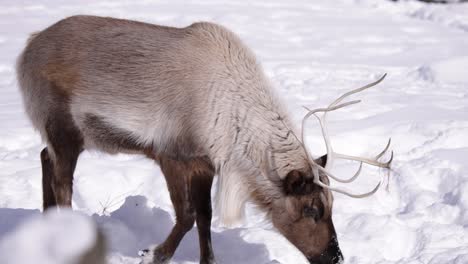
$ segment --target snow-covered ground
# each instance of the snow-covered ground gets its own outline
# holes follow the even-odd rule
[[[383,83],[361,95],[363,103],[329,115],[334,146],[337,151],[353,154],[374,155],[384,146],[388,137],[392,137],[395,160],[385,188],[369,198],[357,200],[336,194],[333,217],[346,263],[468,263],[468,4],[450,5],[429,5],[416,2],[398,2],[366,0],[282,1],[201,0],[193,1],[76,1],[53,0],[47,1],[0,1],[0,242],[9,239],[23,221],[40,213],[41,201],[41,173],[39,153],[44,146],[25,116],[15,78],[14,63],[29,33],[42,29],[60,19],[75,14],[89,14],[119,17],[175,26],[185,26],[200,20],[215,21],[237,32],[258,55],[279,93],[287,102],[298,125],[304,113],[302,105],[312,107],[325,106],[343,92],[374,80],[386,72],[388,76]],[[174,222],[172,208],[162,175],[154,163],[140,156],[110,155],[84,152],[79,160],[75,175],[73,204],[75,209],[91,215],[109,239],[109,264],[138,263],[137,250],[164,240]],[[307,263],[301,254],[265,222],[261,213],[249,209],[245,224],[233,229],[223,228],[214,218],[213,229],[214,250],[219,263],[265,264],[275,259],[282,263]],[[198,263],[198,240],[195,228],[186,236],[173,259],[173,263]],[[371,189],[387,172],[366,167],[360,180],[350,187],[357,192]],[[308,147],[316,156],[325,152],[317,125],[310,121],[308,128]],[[343,175],[356,168],[355,163],[336,163],[336,173]],[[0,248],[0,264],[7,254],[28,254]],[[31,232],[30,240],[39,239],[36,232]]]

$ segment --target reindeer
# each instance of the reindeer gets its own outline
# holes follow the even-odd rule
[[[377,161],[388,149],[390,142],[381,154],[372,159],[343,155],[333,151],[326,128],[326,113],[360,101],[341,102],[348,96],[374,86],[385,78],[343,95],[327,107],[310,110],[304,118],[300,137],[253,53],[235,34],[220,25],[204,22],[196,23],[184,28],[175,28],[119,19],[89,16],[74,16],[62,20],[42,31],[31,36],[17,63],[17,75],[27,115],[48,146],[41,151],[43,202],[44,211],[52,206],[71,207],[73,174],[79,154],[86,149],[94,149],[109,153],[135,153],[145,155],[159,164],[167,183],[176,216],[176,223],[166,240],[160,245],[142,251],[142,263],[168,263],[183,237],[196,222],[200,241],[200,263],[215,263],[211,243],[210,230],[212,211],[210,192],[214,176],[218,175],[215,209],[224,223],[231,224],[242,219],[245,202],[249,200],[265,211],[276,229],[301,251],[311,263],[339,263],[343,259],[332,220],[333,191],[353,197],[366,197],[376,192],[380,183],[370,192],[357,195],[330,186],[329,178],[342,182],[351,182],[360,174],[360,168],[351,178],[343,180],[331,174],[329,170],[336,158],[354,160],[389,169],[391,159],[383,163]],[[306,148],[304,133],[305,122],[312,115],[316,115],[322,127],[328,154],[314,160]]]

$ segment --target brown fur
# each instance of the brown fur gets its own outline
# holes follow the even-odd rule
[[[55,84],[57,88],[61,89],[60,93],[61,92],[68,95],[77,87],[80,87],[76,84],[80,81],[79,71],[72,65],[68,65],[64,63],[49,61],[42,72],[42,76],[50,82]]]

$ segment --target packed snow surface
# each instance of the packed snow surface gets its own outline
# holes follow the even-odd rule
[[[364,100],[361,104],[330,114],[330,130],[335,150],[349,154],[372,156],[378,153],[390,136],[395,156],[391,173],[366,166],[359,181],[345,187],[359,193],[369,190],[382,178],[385,186],[373,196],[359,200],[335,194],[333,219],[346,263],[468,263],[468,5],[429,5],[411,1],[400,2],[363,0],[310,1],[306,0],[220,1],[206,0],[190,1],[41,1],[0,1],[0,241],[24,239],[40,240],[40,233],[32,232],[30,236],[16,230],[21,223],[38,214],[41,207],[41,172],[39,154],[44,145],[25,116],[15,77],[14,63],[30,33],[40,30],[64,17],[76,14],[88,14],[126,18],[173,26],[185,26],[201,20],[218,22],[237,33],[255,52],[298,125],[305,112],[302,106],[323,107],[344,92],[375,80],[386,72],[389,76],[376,87],[354,98]],[[80,157],[75,174],[73,203],[74,209],[90,215],[105,233],[109,241],[109,264],[139,263],[138,250],[163,241],[174,223],[174,215],[163,176],[156,165],[142,156],[110,155],[85,152]],[[273,230],[262,214],[249,206],[245,223],[235,228],[228,229],[220,225],[215,217],[213,225],[214,252],[219,263],[307,263],[299,251]],[[198,237],[194,228],[183,240],[172,263],[198,263]],[[310,121],[307,126],[307,147],[317,156],[325,152],[317,123]],[[358,164],[342,161],[335,164],[334,172],[345,177],[354,171]],[[0,263],[14,255],[28,253],[0,249]],[[74,243],[72,238],[60,243]]]

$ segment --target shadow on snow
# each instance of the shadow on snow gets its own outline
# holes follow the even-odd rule
[[[139,250],[149,247],[150,245],[159,244],[164,241],[175,223],[168,212],[158,208],[151,208],[147,206],[147,199],[142,196],[129,196],[120,208],[113,212],[108,216],[95,214],[92,217],[104,233],[108,241],[109,249],[109,253],[115,253],[124,256],[136,258]],[[242,237],[243,228],[236,228],[217,232],[212,231],[213,246],[216,259],[221,263],[265,263],[271,260],[265,245],[246,242]],[[15,230],[22,221],[41,214],[40,210],[22,209],[0,208],[0,241],[6,234]],[[199,246],[197,230],[195,226],[191,231],[187,233],[177,250],[173,260],[177,262],[183,262],[187,261],[199,263]]]

